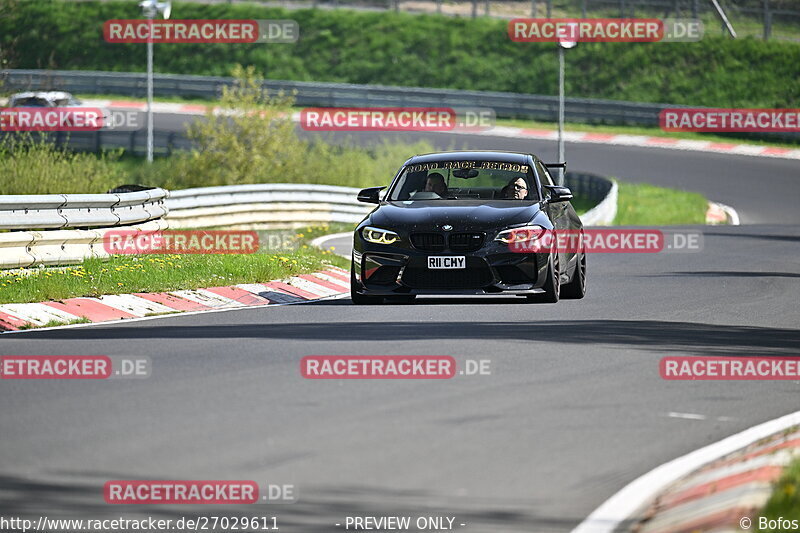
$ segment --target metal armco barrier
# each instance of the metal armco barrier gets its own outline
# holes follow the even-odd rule
[[[0,195],[0,230],[11,230],[0,234],[0,268],[14,268],[43,265],[62,265],[76,263],[87,257],[107,257],[102,240],[105,233],[113,229],[123,227],[133,230],[149,231],[168,228],[163,218],[168,213],[164,202],[169,193],[165,189],[155,188],[136,192],[108,194]]]
[[[358,188],[305,184],[257,184],[200,188],[172,191],[167,202],[169,213],[167,218],[172,228],[189,227],[229,227],[239,229],[264,229],[294,227],[323,222],[358,223],[374,206],[356,201]],[[597,205],[581,217],[586,225],[609,225],[616,215],[617,195],[616,183],[607,178],[591,174],[566,172],[566,185],[572,188],[574,193],[587,198]]]
[[[594,174],[570,172],[565,173],[565,185],[571,189],[574,195],[587,198],[596,205],[580,217],[585,226],[600,226],[612,224],[617,212],[618,190],[617,183],[613,180]]]
[[[165,189],[155,188],[136,192],[112,194],[13,195],[0,196],[0,230],[49,229],[107,227],[135,224],[161,218],[167,213],[164,201],[169,193]]]
[[[88,230],[58,230],[37,232],[33,231],[19,231],[0,233],[0,268],[18,268],[43,265],[52,266],[75,264],[86,258],[96,257],[100,258],[109,256],[105,249],[103,241],[106,232],[119,231],[120,226],[112,228],[103,228]],[[155,219],[139,225],[124,226],[125,230],[149,232],[167,229],[168,225],[164,219]]]
[[[497,92],[349,84],[335,83],[265,80],[263,86],[271,92],[283,91],[290,95],[296,91],[296,104],[302,106],[337,107],[365,107],[382,106],[405,107],[491,107],[499,117],[514,117],[553,121],[557,120],[558,98],[553,96]],[[76,93],[101,94],[115,94],[141,98],[145,97],[146,75],[142,73],[47,70],[12,70],[1,71],[7,87],[18,90],[55,89]],[[663,108],[686,107],[681,106],[580,98],[566,98],[566,121],[657,126],[659,113]],[[159,96],[197,97],[207,99],[219,98],[223,86],[232,84],[232,78],[226,77],[156,74],[154,78],[154,95]]]
[[[169,192],[161,189],[111,195],[68,195],[0,196],[0,207],[9,208],[14,214],[9,216],[7,210],[1,211],[2,229],[21,230],[40,228],[94,227],[97,229],[59,229],[48,231],[11,231],[0,233],[0,268],[16,268],[44,265],[63,265],[76,263],[87,257],[108,257],[103,245],[104,234],[122,227],[137,231],[153,231],[175,228],[199,227],[241,229],[264,229],[298,227],[312,224],[338,222],[356,224],[375,206],[357,201],[358,188],[307,184],[255,184],[187,189]],[[566,183],[575,194],[587,197],[598,204],[581,217],[586,226],[611,224],[616,213],[616,183],[607,178],[590,174],[566,172]]]
[[[172,228],[191,227],[228,227],[236,229],[249,228],[264,229],[294,227],[317,223],[330,222],[357,223],[374,207],[357,201],[356,196],[359,189],[346,187],[306,184],[255,184],[188,189],[171,192],[167,205],[169,212],[168,219]]]
[[[271,92],[295,93],[296,105],[320,107],[419,107],[492,108],[497,117],[530,119],[554,122],[558,120],[558,98],[554,96],[498,92],[314,82],[265,80],[262,86]],[[104,72],[100,71],[26,70],[0,70],[0,76],[12,90],[62,90],[76,93],[101,94],[118,94],[139,98],[145,98],[146,78],[145,73]],[[669,108],[686,108],[691,106],[566,97],[565,121],[592,124],[630,125],[659,127],[659,112]],[[144,130],[138,131],[110,131],[61,133],[48,136],[56,143],[69,145],[73,149],[96,151],[106,148],[124,148],[133,153],[144,153]],[[218,99],[223,87],[232,83],[234,79],[227,77],[157,74],[154,78],[154,95],[159,96],[197,97],[207,99]],[[157,152],[169,154],[174,150],[191,148],[191,142],[181,133],[156,131],[154,141]],[[775,140],[798,140],[799,133],[739,133],[736,137]]]
[[[44,132],[40,134],[43,139],[60,147],[65,147],[75,151],[93,152],[98,153],[102,151],[123,148],[128,154],[139,155],[145,155],[147,150],[145,129],[130,131],[109,131],[105,130],[93,131],[61,132]],[[194,147],[192,143],[183,132],[174,132],[154,131],[154,148],[156,154],[168,156],[177,150],[187,151]],[[5,135],[15,135],[14,133],[0,132],[0,140]]]

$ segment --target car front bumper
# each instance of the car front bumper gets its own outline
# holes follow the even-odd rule
[[[417,250],[413,246],[374,244],[366,241],[357,234],[354,239],[353,266],[354,290],[361,294],[382,296],[403,295],[449,295],[512,294],[525,295],[542,293],[548,262],[548,253],[523,254],[511,252],[506,244],[495,241],[486,242],[477,250],[468,252],[444,250],[440,252]],[[428,256],[465,256],[465,269],[427,269]]]

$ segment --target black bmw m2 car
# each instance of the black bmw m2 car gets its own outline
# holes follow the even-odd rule
[[[411,301],[418,295],[493,295],[504,294],[525,296],[531,301],[555,303],[561,298],[583,298],[586,288],[586,257],[584,248],[562,251],[556,246],[536,249],[531,254],[517,244],[523,240],[528,242],[544,232],[557,233],[561,230],[582,232],[582,224],[570,202],[573,196],[569,189],[556,184],[546,164],[531,154],[485,151],[454,151],[415,156],[407,160],[389,186],[364,189],[357,195],[360,201],[378,205],[355,229],[351,276],[351,297],[354,304],[378,304],[385,299]]]

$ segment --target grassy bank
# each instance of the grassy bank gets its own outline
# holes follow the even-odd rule
[[[784,471],[778,482],[774,485],[772,494],[765,507],[759,515],[769,521],[773,520],[800,521],[800,459],[795,459]],[[791,529],[785,524],[776,528],[760,528],[758,517],[754,521],[754,529],[761,533]]]
[[[370,147],[359,147],[351,144],[333,145],[321,142],[307,143],[292,135],[277,139],[270,139],[263,144],[245,148],[232,146],[224,155],[202,147],[193,153],[189,152],[156,159],[148,166],[143,157],[127,155],[120,150],[99,155],[64,151],[51,144],[37,142],[15,146],[9,144],[10,137],[0,143],[0,195],[33,194],[101,193],[124,184],[134,183],[171,189],[257,183],[311,183],[365,188],[389,183],[401,165],[411,155],[436,151],[432,144],[423,141],[411,143],[386,141]],[[283,159],[283,166],[274,164]]]
[[[273,79],[339,82],[552,94],[557,92],[557,53],[552,43],[514,43],[506,35],[506,21],[482,18],[474,19],[387,12],[328,11],[311,9],[291,11],[248,4],[205,4],[174,3],[172,17],[180,19],[295,19],[302,30],[297,44],[160,44],[156,46],[155,65],[156,72],[219,75],[228,75],[234,63],[254,65]],[[695,43],[583,43],[567,54],[567,71],[581,74],[567,77],[566,93],[572,96],[721,107],[791,108],[800,106],[800,85],[788,81],[800,79],[800,43],[711,37]],[[143,44],[107,44],[102,37],[102,22],[112,19],[141,18],[136,2],[66,2],[55,0],[0,0],[6,5],[5,16],[0,18],[0,48],[5,49],[9,67],[133,71],[144,71]]]
[[[258,283],[320,270],[331,264],[347,268],[350,263],[329,250],[323,251],[301,246],[298,250],[274,254],[200,255],[163,255],[115,256],[107,260],[88,259],[77,265],[60,269],[31,269],[0,272],[0,303],[18,303],[57,300],[73,297],[189,289],[245,283]]]
[[[614,221],[614,225],[636,225],[659,226],[695,224],[705,224],[705,217],[708,201],[704,196],[698,193],[666,188],[645,184],[634,184],[622,182],[618,182],[619,187],[618,208],[617,215]]]

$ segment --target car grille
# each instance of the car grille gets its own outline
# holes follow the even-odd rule
[[[445,240],[443,235],[435,233],[415,233],[410,236],[412,244],[416,249],[427,251],[441,251],[445,249]]]
[[[449,241],[449,246],[452,251],[463,251],[467,252],[476,251],[483,245],[484,239],[484,235],[479,233],[455,233],[450,236]]]
[[[449,249],[455,252],[467,252],[476,251],[480,249],[484,242],[484,235],[480,233],[456,233],[449,236]],[[415,233],[411,235],[411,242],[416,249],[427,251],[433,251],[437,252],[445,250],[446,241],[444,235],[436,233]]]
[[[425,289],[475,289],[484,287],[492,283],[493,279],[491,271],[483,259],[473,257],[466,257],[466,268],[461,269],[431,270],[423,263],[424,259],[410,264],[404,269],[402,279],[403,283],[412,288]]]

